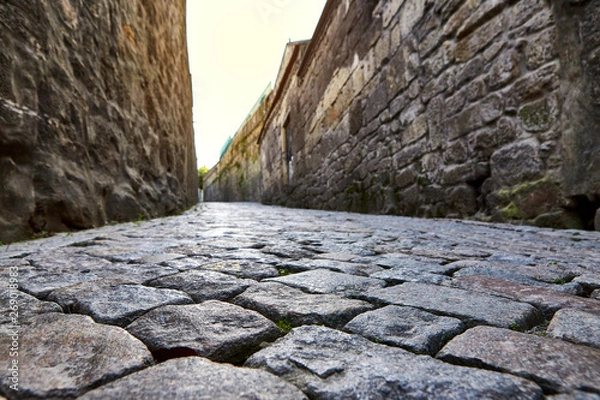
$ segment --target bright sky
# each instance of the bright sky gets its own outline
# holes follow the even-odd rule
[[[234,135],[270,81],[274,85],[287,41],[310,39],[327,0],[187,0],[188,31],[188,47],[193,84],[195,137],[198,166],[212,167],[218,161],[220,151],[228,136]]]

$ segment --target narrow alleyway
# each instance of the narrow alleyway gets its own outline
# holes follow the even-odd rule
[[[0,393],[8,398],[79,397],[90,399],[192,398],[209,399],[257,398],[262,399],[382,399],[386,398],[495,399],[596,399],[600,397],[600,232],[549,229],[451,220],[430,220],[291,209],[247,203],[234,204],[208,203],[175,217],[110,226],[0,247],[0,377]]]

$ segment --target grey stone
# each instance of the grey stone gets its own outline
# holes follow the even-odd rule
[[[443,363],[427,356],[417,356],[401,349],[373,343],[358,335],[352,335],[323,327],[305,326],[295,329],[269,347],[255,354],[246,362],[246,366],[263,369],[293,383],[311,398],[320,399],[361,399],[416,398],[475,399],[485,397],[497,399],[518,399],[541,398],[542,392],[538,386],[523,379],[499,373],[455,366]]]
[[[554,338],[566,340],[578,344],[595,347],[600,349],[600,316],[576,310],[566,309],[562,309],[557,311],[549,325],[547,331],[547,335]]]
[[[559,394],[561,395],[549,396],[545,397],[549,400],[600,400],[600,395],[598,394],[579,391],[572,391],[574,392]]]
[[[260,263],[245,261],[224,260],[220,261],[212,261],[201,266],[199,269],[203,270],[219,272],[235,276],[241,278],[248,279],[261,280],[267,278],[279,276],[277,269],[273,266]]]
[[[189,304],[194,302],[186,293],[170,289],[159,289],[128,283],[124,281],[103,281],[76,285],[54,291],[48,296],[49,299],[57,302],[68,312],[86,314],[92,317],[96,322],[124,326],[128,324],[139,316],[152,309],[161,306],[171,304]]]
[[[2,288],[0,294],[0,324],[13,324],[16,320],[21,324],[25,323],[33,317],[37,315],[52,312],[63,312],[62,308],[56,303],[45,301],[41,301],[31,295],[18,291],[12,291]]]
[[[441,275],[433,273],[403,269],[394,268],[392,269],[376,273],[371,276],[373,278],[381,279],[390,284],[397,284],[407,282],[412,282],[429,283],[439,285],[451,279],[447,276]]]
[[[456,268],[445,265],[441,265],[440,263],[428,262],[421,261],[410,257],[400,257],[388,256],[380,258],[377,262],[378,265],[392,269],[406,271],[425,273],[433,273],[443,275],[454,272]],[[419,248],[413,248],[414,251],[419,252]]]
[[[296,399],[306,399],[303,393],[293,385],[267,372],[255,369],[235,367],[231,365],[215,363],[203,358],[195,357],[188,357],[168,361],[135,373],[100,387],[85,394],[79,399],[86,400],[122,399],[126,400],[149,399],[170,399],[227,400],[243,398],[261,400]]]
[[[145,345],[121,328],[94,323],[90,317],[57,313],[49,313],[34,318],[31,324],[19,331],[19,398],[64,398],[75,397],[104,382],[123,376],[152,364],[152,357]],[[1,357],[0,362],[0,384],[4,393],[11,393],[7,386],[10,372],[8,368],[11,361],[8,357]],[[9,349],[11,337],[5,330],[0,336],[0,345],[5,349]]]
[[[527,140],[521,142],[513,143],[498,150],[492,155],[490,163],[492,176],[500,185],[507,186],[511,186],[541,178],[542,162],[539,156],[539,144],[534,140]]]
[[[156,278],[160,276],[176,273],[178,271],[171,268],[145,264],[128,264],[112,263],[103,259],[80,254],[76,254],[60,251],[55,251],[32,256],[30,260],[31,266],[19,269],[19,286],[25,291],[39,298],[45,298],[50,292],[78,284],[111,279],[122,279],[125,275],[130,282],[141,284],[147,280]]]
[[[360,313],[371,310],[373,306],[363,301],[343,298],[332,294],[307,294],[298,289],[292,288],[276,282],[269,282],[248,288],[245,292],[235,298],[234,303],[246,308],[255,310],[275,322],[284,321],[293,326],[297,326],[305,324],[320,324],[336,328],[341,328],[349,321]]]
[[[380,288],[386,286],[385,282],[381,280],[340,273],[327,270],[314,270],[275,278],[267,279],[264,281],[281,283],[289,286],[301,289],[306,292],[311,293],[323,294],[332,293],[347,296],[355,295],[366,292],[375,288]]]
[[[176,289],[187,293],[196,302],[201,302],[207,300],[229,300],[242,292],[256,282],[246,279],[239,279],[233,276],[212,271],[196,270],[190,270],[185,272],[160,278],[147,282],[147,285],[160,288]]]
[[[600,288],[600,274],[590,273],[585,273],[577,277],[573,281],[582,285],[586,290],[591,291],[595,290]]]
[[[589,312],[600,315],[600,303],[593,299],[589,299],[561,292],[543,287],[530,286],[495,278],[480,276],[466,276],[453,279],[452,284],[456,286],[464,289],[493,294],[518,301],[534,305],[540,309],[547,318],[552,316],[555,312],[562,308],[570,308]]]
[[[289,262],[285,262],[278,264],[278,268],[283,268],[293,272],[302,272],[314,269],[328,269],[332,271],[361,276],[368,276],[384,269],[373,264],[354,262],[346,262],[322,259],[315,258],[313,259],[301,259],[297,261]]]
[[[528,304],[512,301],[494,296],[471,292],[459,289],[419,283],[405,283],[393,287],[375,290],[368,293],[366,299],[383,303],[415,307],[438,314],[456,317],[461,319],[468,325],[475,323],[482,323],[507,328],[515,325],[522,329],[529,329],[541,322],[541,316],[535,308]]]
[[[562,340],[545,338],[504,329],[480,326],[471,329],[453,339],[438,354],[439,359],[479,367],[483,366],[497,370],[503,371],[535,381],[546,390],[553,393],[573,390],[600,391],[600,350],[568,343]]]
[[[375,342],[402,347],[414,353],[435,355],[448,340],[464,331],[464,326],[460,320],[448,317],[442,317],[410,307],[387,306],[380,309],[364,313],[354,318],[344,327],[345,331],[361,335]]]
[[[569,268],[556,265],[540,265],[504,264],[488,262],[473,262],[453,274],[454,277],[477,276],[485,276],[503,279],[522,284],[558,289],[566,283],[572,280],[577,274]],[[460,262],[453,265],[461,266]]]
[[[176,306],[165,306],[152,310],[126,327],[128,331],[145,343],[154,354],[157,359],[164,359],[183,351],[216,361],[233,363],[242,361],[258,347],[263,341],[272,341],[280,336],[280,331],[274,323],[257,313],[232,304],[214,300],[210,300],[200,304]]]

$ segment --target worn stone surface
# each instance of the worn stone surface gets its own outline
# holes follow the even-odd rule
[[[254,311],[250,311],[238,306],[214,300],[210,300],[201,304],[182,306],[166,306],[158,308],[147,313],[126,327],[128,331],[145,343],[158,359],[169,358],[170,353],[173,358],[180,352],[184,350],[215,361],[226,362],[239,362],[244,360],[246,356],[252,353],[263,341],[273,341],[280,335],[280,331],[274,323]]]
[[[3,392],[11,398],[65,398],[80,395],[91,388],[100,384],[152,365],[152,356],[144,344],[122,329],[94,323],[89,317],[56,313],[48,313],[34,318],[31,324],[19,331],[19,389],[17,394],[8,387],[9,366],[12,361],[6,356],[1,359],[0,385]],[[10,348],[10,336],[4,330],[0,340],[3,348]]]
[[[291,272],[302,272],[317,269],[328,269],[336,272],[340,272],[353,275],[364,276],[368,276],[383,270],[383,268],[373,264],[363,264],[352,262],[347,262],[323,259],[319,259],[301,259],[297,261],[287,261],[278,265],[278,267]]]
[[[438,355],[440,359],[461,364],[475,366],[482,366],[524,377],[535,381],[548,391],[555,392],[577,390],[600,392],[600,350],[585,346],[574,345],[561,340],[544,338],[503,329],[482,326],[473,328],[449,342]]]
[[[534,305],[540,309],[546,317],[550,317],[558,310],[562,308],[570,308],[594,313],[600,316],[600,301],[572,295],[541,287],[525,285],[511,282],[501,279],[477,276],[468,276],[454,279],[452,284],[462,288],[474,290],[485,293],[491,293],[526,303]]]
[[[92,5],[70,1],[40,3],[4,2],[0,5],[0,40],[3,44],[0,84],[0,201],[0,240],[6,243],[52,232],[94,227],[113,221],[137,220],[143,217],[171,214],[189,208],[197,201],[197,177],[192,120],[191,84],[186,46],[185,1],[147,3],[142,1],[124,3],[112,0]],[[169,101],[172,95],[178,102]]]
[[[464,324],[456,318],[442,317],[410,307],[387,306],[380,309],[364,313],[354,318],[344,327],[345,331],[361,335],[375,342],[402,347],[418,354],[427,354],[434,356],[448,340],[464,331]]]
[[[87,393],[80,398],[90,400],[116,398],[133,400],[143,398],[198,399],[203,400],[228,400],[236,398],[250,398],[260,400],[293,399],[307,399],[295,386],[261,370],[235,367],[227,364],[218,364],[200,357],[190,357],[167,361],[150,368],[135,373]]]
[[[548,336],[569,341],[578,344],[595,347],[600,349],[600,315],[587,313],[582,311],[567,309],[560,309],[554,316],[548,327],[547,332]]]
[[[464,290],[433,285],[416,283],[405,283],[394,287],[375,290],[368,293],[366,298],[383,303],[415,307],[428,311],[455,317],[462,319],[468,325],[475,323],[480,323],[507,328],[514,325],[527,330],[541,322],[541,315],[535,308],[528,304],[511,301],[498,297],[466,291]]]
[[[363,277],[342,273],[334,272],[327,270],[317,271],[314,270],[281,277],[268,279],[264,281],[271,282],[276,282],[300,289],[309,293],[326,294],[328,293],[346,296],[355,296],[373,289],[383,287],[387,284],[382,280]]]
[[[499,325],[547,336],[519,335],[514,345],[501,348],[506,358],[518,359],[535,351],[542,360],[568,360],[569,374],[553,376],[558,385],[542,385],[546,396],[573,396],[598,390],[571,385],[572,379],[586,380],[595,347],[552,338],[546,328],[553,315],[547,314],[545,320],[532,318],[548,304],[575,311],[567,324],[579,338],[592,332],[589,318],[577,315],[582,309],[594,319],[593,277],[600,273],[600,233],[574,230],[559,230],[455,220],[430,220],[271,207],[254,204],[209,203],[175,217],[114,225],[0,247],[0,346],[10,350],[13,330],[19,329],[20,393],[36,390],[40,397],[63,397],[63,393],[81,394],[96,389],[99,397],[146,397],[147,392],[160,393],[160,384],[174,396],[200,397],[197,393],[259,393],[276,394],[282,381],[256,378],[255,370],[242,370],[258,383],[237,383],[236,379],[190,379],[185,369],[156,370],[152,362],[197,355],[203,348],[207,357],[239,363],[274,347],[286,362],[268,364],[288,367],[293,373],[280,375],[310,398],[352,398],[355,390],[367,398],[407,397],[414,392],[428,398],[477,398],[488,397],[541,398],[536,376],[517,381],[513,375],[487,371],[490,367],[475,362],[467,370],[418,354],[422,351],[432,354],[448,340],[455,341],[462,330],[481,325]],[[147,320],[146,345],[125,329],[91,321],[99,315],[136,319],[130,326]],[[269,341],[282,334],[281,342],[288,339],[290,328],[311,329],[309,345],[301,344],[290,357]],[[310,293],[282,283],[263,281],[281,274],[280,278],[300,278],[306,287],[331,290],[333,280],[345,282],[340,293]],[[401,283],[392,276],[385,282],[372,276],[393,271],[420,279],[441,276],[439,284]],[[514,280],[502,280],[491,288],[463,285],[466,279],[493,279],[483,271],[493,270],[506,277],[519,276]],[[160,306],[146,300],[164,291],[198,304]],[[78,373],[94,376],[51,394],[53,382],[72,380]],[[491,351],[498,348],[494,335],[482,335],[480,346]],[[1,380],[0,394],[11,400],[21,397]],[[563,293],[551,287],[574,284],[582,286],[580,293]],[[218,363],[205,368],[230,376],[232,366]],[[36,365],[29,363],[32,347],[46,354]],[[529,305],[506,297],[536,293]],[[355,298],[344,297],[352,282],[359,283]],[[61,366],[47,372],[44,362],[58,359]],[[149,377],[138,380],[135,369],[145,369]],[[67,314],[75,304],[85,316]],[[574,357],[572,348],[585,348],[585,354]],[[0,358],[0,368],[5,372],[2,362],[12,362],[11,356]],[[36,389],[27,389],[32,376],[36,379]],[[166,349],[148,348],[154,340]],[[94,361],[106,356],[111,366]],[[179,366],[174,359],[159,365]],[[351,328],[357,334],[349,335],[340,332]],[[436,267],[434,274],[422,265]],[[496,292],[505,284],[506,293]],[[562,318],[559,310],[555,323]]]
[[[207,300],[229,300],[242,292],[255,282],[247,279],[240,279],[233,276],[212,271],[191,270],[179,274],[171,275],[153,280],[147,283],[150,286],[161,288],[166,288],[179,290],[188,293],[195,302],[201,302]]]
[[[311,397],[321,399],[344,398],[358,399],[367,397],[376,399],[410,397],[417,398],[433,394],[438,398],[477,398],[484,396],[502,399],[517,398],[531,398],[541,395],[541,390],[535,384],[518,378],[493,372],[457,367],[442,363],[426,356],[417,356],[400,349],[372,343],[357,335],[351,335],[323,327],[302,327],[294,329],[291,333],[268,348],[256,353],[246,362],[247,366],[261,368],[292,382]],[[363,358],[368,353],[367,361]]]
[[[224,273],[241,278],[245,278],[257,280],[279,276],[277,269],[273,266],[252,261],[234,261],[224,260],[222,261],[213,261],[203,264],[199,269]]]
[[[124,326],[128,324],[141,315],[152,309],[169,304],[189,304],[194,302],[185,292],[169,289],[159,289],[133,284],[122,281],[109,282],[103,281],[98,283],[86,283],[72,286],[51,292],[48,299],[56,302],[61,305],[66,312],[70,312],[90,315],[96,322]]]
[[[250,287],[243,293],[234,299],[235,304],[257,311],[275,322],[284,321],[294,326],[309,324],[325,325],[340,329],[351,319],[362,312],[370,310],[374,307],[366,302],[359,300],[346,299],[332,294],[307,294],[298,289],[292,288],[279,283],[272,282]],[[293,297],[294,301],[290,301]]]

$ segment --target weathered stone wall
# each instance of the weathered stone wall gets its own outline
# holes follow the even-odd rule
[[[263,127],[270,103],[270,97],[265,97],[259,106],[243,124],[234,137],[229,147],[220,160],[205,176],[204,201],[210,202],[221,201],[229,202],[260,201],[260,197],[262,180],[260,170],[258,138]]]
[[[122,221],[177,212],[195,204],[197,183],[191,109],[191,85],[188,65],[185,22],[185,0],[102,0],[78,1],[74,0],[38,1],[4,0],[0,4],[0,160],[0,238],[3,242],[31,237],[32,234],[96,226],[112,221]]]
[[[265,128],[261,150],[265,202],[304,207],[434,217],[467,217],[476,215],[501,221],[518,220],[546,226],[591,228],[600,197],[600,152],[600,0],[567,1],[525,0],[434,0],[358,0],[353,2],[330,0],[296,77],[296,84],[290,87],[287,104],[276,112],[288,118],[287,127],[292,133],[292,181],[285,176],[283,167],[264,174],[267,164],[281,165],[281,118],[272,118]]]

